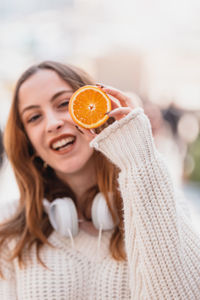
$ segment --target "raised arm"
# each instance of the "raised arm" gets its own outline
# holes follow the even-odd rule
[[[134,110],[125,117],[114,123],[104,130],[91,142],[91,146],[100,151],[114,163],[119,167],[121,171],[118,178],[121,194],[123,199],[124,207],[125,243],[130,274],[130,285],[132,292],[132,299],[185,299],[189,300],[198,299],[200,294],[200,238],[196,236],[188,221],[177,207],[175,190],[166,166],[161,156],[155,148],[152,136],[150,122],[143,112],[140,108]]]

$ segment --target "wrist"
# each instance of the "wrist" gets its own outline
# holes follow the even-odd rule
[[[149,120],[143,112],[143,109],[137,108],[127,115],[127,116],[120,120],[115,122],[101,132],[90,144],[90,146],[101,152],[120,168],[120,169],[127,168],[134,165],[136,168],[149,162],[155,156],[156,152],[152,137],[151,126]]]

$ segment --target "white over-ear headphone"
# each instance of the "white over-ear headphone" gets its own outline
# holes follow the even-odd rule
[[[52,226],[57,232],[63,236],[70,237],[70,235],[75,236],[78,234],[79,228],[78,222],[79,222],[77,213],[75,205],[71,198],[57,198],[51,203],[46,199],[43,200],[43,206],[49,217],[50,222]],[[104,196],[102,193],[98,193],[93,200],[91,212],[93,225],[94,225],[96,229],[101,230],[112,230],[115,226],[111,214],[109,210]]]

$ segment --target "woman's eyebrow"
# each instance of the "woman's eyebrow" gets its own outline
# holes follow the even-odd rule
[[[69,94],[73,93],[73,90],[64,90],[60,91],[53,95],[51,99],[50,98],[50,102],[52,102],[58,97],[63,94],[67,93],[71,93]]]
[[[53,95],[51,99],[50,98],[50,102],[52,102],[58,97],[61,95],[67,93],[65,94],[69,93],[69,94],[73,93],[73,90],[63,90],[61,91],[60,91]],[[41,106],[37,105],[31,105],[26,107],[25,107],[22,112],[22,115],[27,111],[31,109],[39,108]]]
[[[25,107],[22,112],[21,115],[22,115],[27,111],[31,109],[37,108],[41,107],[38,105],[32,105]]]

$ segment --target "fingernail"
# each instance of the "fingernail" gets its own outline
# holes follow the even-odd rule
[[[95,84],[101,88],[103,88],[105,87],[101,84],[97,84],[99,83]]]
[[[76,129],[81,133],[84,134],[83,130],[82,132],[81,129],[76,125],[75,125]]]
[[[90,129],[90,131],[92,134],[96,134],[95,129]]]
[[[109,115],[111,111],[107,112],[106,111],[105,115]]]

